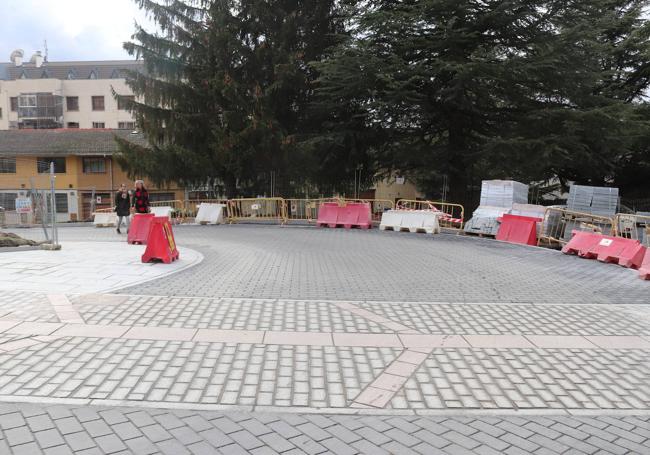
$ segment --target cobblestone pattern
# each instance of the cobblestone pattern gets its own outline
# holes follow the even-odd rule
[[[462,236],[417,234],[304,227],[233,225],[229,226],[174,226],[175,236],[180,248],[187,246],[202,252],[205,258],[201,264],[179,273],[122,291],[135,294],[187,296],[350,300],[472,302],[559,303],[647,303],[648,283],[640,280],[635,272],[615,265],[563,255],[558,252]],[[111,230],[73,227],[60,229],[61,240],[125,240]],[[34,229],[20,234],[36,237],[43,234]]]
[[[37,455],[78,454],[160,454],[179,455],[202,454],[319,454],[334,453],[338,455],[370,454],[374,455],[395,454],[566,454],[647,454],[650,450],[650,416],[597,417],[543,416],[492,417],[406,416],[353,416],[247,413],[227,413],[152,409],[52,406],[41,406],[21,404],[1,404],[0,409],[0,453]]]
[[[528,408],[619,409],[649,409],[650,402],[650,351],[638,350],[607,351],[601,350],[557,349],[538,350],[534,349],[467,349],[449,350],[436,349],[432,354],[406,383],[404,387],[391,402],[392,408],[479,408],[484,409],[505,408],[524,409]]]
[[[399,354],[400,349],[378,348],[289,346],[266,345],[118,340],[74,337],[57,339],[10,353],[0,353],[0,395],[95,399],[140,400],[152,402],[328,407],[344,407]]]
[[[46,293],[15,291],[8,291],[0,290],[0,320],[19,320],[33,322],[60,322],[48,298]]]
[[[650,307],[646,305],[635,305],[631,311],[625,311],[628,307],[572,305],[546,305],[450,304],[400,303],[394,302],[360,302],[358,306],[426,333],[439,334],[488,334],[585,335],[650,335],[650,323],[639,316],[643,314],[650,317]]]
[[[338,308],[330,302],[320,301],[277,301],[242,299],[178,298],[133,296],[120,305],[108,305],[104,303],[78,303],[76,307],[88,324],[117,324],[121,325],[199,328],[214,328],[231,330],[317,331],[328,332],[382,333],[387,331],[385,327]],[[76,302],[90,300],[83,297],[72,297],[71,301]]]

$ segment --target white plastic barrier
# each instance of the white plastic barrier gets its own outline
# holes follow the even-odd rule
[[[379,227],[380,230],[385,230],[389,229],[395,231],[401,230],[402,219],[404,214],[409,212],[400,210],[390,210],[383,212]]]
[[[117,226],[117,217],[116,213],[112,212],[94,212],[94,217],[93,224],[97,227],[113,227]]]
[[[224,223],[224,217],[223,213],[226,206],[225,204],[209,203],[201,203],[198,208],[198,212],[194,221],[198,224],[220,224]]]
[[[395,231],[407,230],[410,232],[424,232],[430,234],[435,234],[441,232],[439,221],[439,217],[442,216],[442,212],[429,211],[425,210],[419,211],[395,210],[390,210],[383,213],[380,225],[380,230],[391,229]]]
[[[167,216],[171,222],[172,216],[173,208],[169,206],[160,206],[158,207],[150,207],[150,213],[154,213],[153,214],[158,217]]]
[[[439,217],[443,214],[441,212],[427,211],[412,211],[405,214],[402,220],[402,229],[407,229],[411,232],[424,232],[428,234],[435,234],[440,233]]]

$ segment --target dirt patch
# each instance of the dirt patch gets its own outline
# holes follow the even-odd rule
[[[31,240],[25,239],[15,234],[7,232],[0,232],[0,248],[5,247],[33,246],[39,245],[41,243]]]

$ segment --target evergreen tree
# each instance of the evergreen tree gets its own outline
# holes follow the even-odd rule
[[[285,188],[298,185],[304,176],[305,159],[296,145],[296,138],[310,121],[306,109],[313,92],[311,85],[317,74],[306,62],[320,59],[333,42],[340,27],[334,0],[241,0],[135,0],[154,20],[161,31],[153,33],[139,27],[125,48],[130,54],[144,60],[145,72],[128,74],[127,83],[139,98],[130,105],[138,124],[151,144],[151,148],[142,148],[121,140],[119,162],[132,174],[146,175],[157,183],[175,181],[190,185],[217,178],[224,185],[227,196],[231,197],[241,192],[252,194],[269,191],[264,175],[275,172]]]
[[[373,150],[380,167],[410,172],[431,188],[440,188],[445,175],[450,180],[449,200],[470,203],[472,182],[485,178],[514,177],[525,181],[557,177],[599,184],[612,181],[622,158],[629,161],[632,151],[640,149],[640,138],[648,137],[648,119],[639,103],[648,85],[648,24],[641,19],[643,1],[603,0],[560,1],[502,0],[420,0],[416,1],[372,0],[363,3],[367,10],[354,23],[355,35],[316,67],[322,72],[318,87],[323,98],[356,107],[357,133],[381,129],[387,140],[383,149]]]

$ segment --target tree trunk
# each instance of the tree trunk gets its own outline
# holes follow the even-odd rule
[[[238,193],[236,183],[236,177],[230,173],[226,173],[224,176],[224,184],[227,198],[232,199],[236,197]]]
[[[449,150],[447,162],[447,170],[449,190],[447,200],[452,203],[460,204],[465,207],[466,216],[472,205],[471,196],[468,191],[468,177],[469,171],[465,157],[467,150],[465,138],[465,132],[462,127],[462,119],[455,115],[450,115],[449,138]]]

